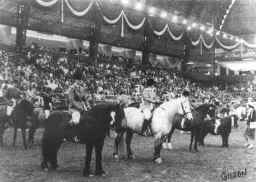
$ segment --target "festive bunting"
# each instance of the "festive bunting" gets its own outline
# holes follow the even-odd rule
[[[63,24],[64,20],[64,3],[65,3],[69,10],[76,16],[80,17],[84,16],[90,11],[94,4],[98,5],[97,8],[101,15],[104,21],[108,24],[109,24],[113,25],[118,23],[121,18],[121,37],[124,37],[124,29],[125,23],[133,30],[138,30],[145,27],[144,26],[147,18],[143,17],[141,21],[137,24],[132,24],[127,15],[125,14],[124,9],[122,9],[119,15],[115,18],[111,19],[104,15],[102,8],[99,5],[97,0],[91,0],[88,6],[88,7],[83,10],[79,11],[74,8],[70,2],[70,0],[61,0],[61,21]],[[215,44],[216,43],[225,49],[230,50],[237,48],[239,46],[245,46],[249,48],[256,48],[256,44],[251,44],[243,40],[244,41],[232,41],[235,43],[232,45],[225,45],[222,41],[218,36],[218,34],[214,37],[212,41],[208,44],[205,39],[202,32],[200,35],[197,40],[192,40],[191,36],[190,38],[189,38],[193,46],[197,46],[200,44],[201,48],[203,46],[208,49],[212,49]],[[170,37],[174,40],[177,41],[182,39],[185,32],[185,27],[180,33],[177,37],[171,30],[168,23],[166,23],[162,30],[155,30],[153,26],[151,26],[155,35],[160,36],[164,35],[167,32]],[[45,7],[49,7],[55,5],[58,1],[59,0],[44,1],[46,0],[34,0],[40,5]],[[233,5],[235,1],[236,0],[232,0],[232,4],[231,4],[227,13],[228,14]]]
[[[242,43],[244,45],[249,48],[256,48],[256,44],[251,44],[243,40]]]
[[[58,2],[58,0],[47,1],[41,0],[36,0],[36,2],[42,6],[47,7],[48,7],[52,6]]]
[[[223,48],[229,50],[235,49],[236,48],[240,45],[242,44],[240,42],[236,42],[234,45],[224,45],[218,37],[219,36],[215,36],[215,38],[219,45]]]
[[[159,31],[155,30],[153,31],[155,35],[160,36],[162,36],[167,31],[170,36],[173,40],[181,40],[184,34],[184,32],[182,32],[179,36],[175,36],[171,31],[168,24],[166,24],[163,29]]]
[[[139,24],[135,25],[133,25],[129,20],[124,12],[123,11],[123,16],[126,22],[130,28],[134,30],[138,30],[142,28],[145,23],[146,19],[144,16],[142,20]]]
[[[89,11],[93,5],[94,3],[94,1],[92,0],[87,8],[81,11],[75,10],[70,3],[69,0],[65,0],[65,2],[70,11],[75,15],[80,17],[86,15]]]

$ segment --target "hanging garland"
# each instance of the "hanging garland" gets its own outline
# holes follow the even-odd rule
[[[199,40],[193,41],[191,38],[190,41],[191,39],[191,44],[194,46],[196,46],[201,42],[200,35],[198,39]]]
[[[113,24],[112,25],[117,23],[122,17],[123,13],[123,9],[120,14],[119,14],[117,18],[113,19],[109,19],[109,18],[102,14],[104,21],[109,24]]]
[[[182,32],[179,36],[175,36],[171,31],[169,27],[169,26],[168,24],[168,29],[167,30],[169,34],[173,40],[181,40],[184,34],[184,32]]]
[[[223,44],[219,39],[218,36],[215,36],[215,38],[219,45],[223,48],[229,50],[235,49],[236,48],[240,45],[242,44],[239,42],[238,42],[233,45],[228,46]]]
[[[62,0],[62,4],[61,9],[62,12],[61,21],[64,22],[63,7],[64,1],[67,6],[72,13],[76,16],[81,17],[85,15],[90,11],[94,4],[95,2],[98,6],[99,12],[100,12],[102,17],[105,22],[112,25],[118,23],[121,18],[121,37],[125,36],[124,35],[124,20],[130,28],[134,30],[138,30],[144,27],[146,19],[144,16],[140,23],[136,25],[132,24],[125,13],[123,9],[117,17],[113,19],[108,18],[108,17],[103,14],[102,8],[99,7],[98,2],[99,1],[91,0],[89,5],[88,6],[88,7],[81,11],[76,10],[72,5],[69,0]],[[238,46],[243,44],[244,45],[250,48],[256,48],[256,44],[251,44],[243,40],[242,42],[237,42],[233,45],[224,45],[218,37],[217,34],[211,43],[207,44],[205,39],[201,33],[199,37],[195,42],[191,37],[190,39],[192,46],[196,46],[200,43],[206,47],[207,49],[211,49],[214,45],[216,41],[221,47],[225,49],[230,50],[237,48]],[[158,31],[151,27],[153,29],[153,33],[158,36],[160,36],[164,35],[167,31],[169,35],[172,39],[177,41],[182,39],[184,33],[183,31],[180,35],[176,36],[174,34],[171,30],[168,24],[166,24],[163,28],[162,30]],[[45,7],[49,7],[54,5],[60,0],[43,1],[45,0],[34,0],[40,5]],[[235,0],[232,0],[232,5],[234,4]],[[231,5],[229,9],[231,9]]]
[[[166,24],[163,29],[159,31],[155,30],[153,31],[155,35],[160,36],[162,36],[167,31],[170,36],[173,40],[181,40],[184,34],[184,32],[179,35],[180,36],[175,36],[171,31],[168,24]]]
[[[70,0],[65,0],[65,2],[70,11],[75,15],[79,17],[86,15],[89,11],[93,5],[94,4],[94,0],[92,0],[87,8],[81,11],[78,11],[73,8],[69,1]]]
[[[160,36],[161,36],[166,32],[168,28],[168,24],[166,24],[163,29],[159,31],[155,30],[153,31],[155,35]]]
[[[129,20],[127,17],[127,16],[123,11],[123,16],[126,22],[130,28],[134,30],[138,30],[142,28],[145,23],[146,19],[144,16],[142,20],[138,25],[133,25]]]
[[[47,7],[48,7],[52,6],[58,2],[58,0],[47,1],[41,0],[36,0],[36,2],[42,6]]]
[[[215,40],[214,38],[213,41],[209,44],[206,43],[205,39],[201,33],[200,37],[203,44],[205,48],[210,49],[214,46]]]
[[[256,44],[251,44],[243,40],[242,43],[244,45],[249,48],[256,48]]]

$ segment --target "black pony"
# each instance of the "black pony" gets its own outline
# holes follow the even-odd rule
[[[12,126],[14,127],[13,146],[15,146],[17,134],[17,129],[20,128],[21,128],[23,141],[24,148],[27,149],[26,132],[26,128],[29,128],[31,125],[31,119],[33,115],[33,105],[27,100],[24,99],[17,103],[17,104],[14,108],[13,112],[12,112],[11,116],[7,116],[5,111],[1,113],[0,130],[0,142],[2,146],[3,144],[3,139],[4,131],[8,126]]]
[[[211,104],[202,104],[193,110],[192,113],[194,119],[191,121],[186,120],[184,123],[183,129],[181,125],[182,119],[183,117],[179,115],[176,115],[176,119],[173,122],[173,124],[169,134],[167,138],[168,144],[169,142],[170,144],[172,135],[175,129],[177,129],[185,131],[191,131],[191,138],[189,148],[190,151],[192,151],[192,145],[194,140],[194,150],[197,151],[198,151],[197,146],[200,131],[202,127],[202,124],[207,116],[208,114],[212,119],[215,115],[215,106]]]
[[[69,122],[71,118],[70,113],[66,112],[53,112],[45,122],[45,130],[43,135],[42,144],[42,152],[43,160],[41,166],[44,170],[48,170],[48,162],[50,163],[52,168],[55,169],[58,167],[57,160],[57,153],[64,139],[71,142],[85,144],[86,146],[86,153],[85,164],[83,172],[83,176],[88,176],[91,174],[90,170],[90,166],[92,151],[95,147],[96,163],[96,168],[95,175],[104,175],[105,173],[102,167],[102,151],[105,137],[111,125],[117,130],[122,127],[122,122],[125,117],[124,113],[123,106],[119,104],[100,104],[95,106],[91,109],[81,114],[80,122],[76,125],[71,125]]]
[[[213,119],[204,121],[203,124],[202,130],[200,131],[199,140],[199,144],[203,146],[204,146],[204,139],[208,133],[210,133],[214,135],[221,135],[222,139],[222,147],[227,147],[229,146],[228,142],[229,136],[231,132],[232,128],[232,117],[234,116],[226,116],[228,117]]]

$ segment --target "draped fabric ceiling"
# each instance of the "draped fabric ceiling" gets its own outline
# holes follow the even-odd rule
[[[108,17],[108,13],[106,13],[103,2],[99,0],[91,0],[87,6],[87,7],[77,9],[76,1],[68,0],[35,0],[40,6],[45,7],[52,7],[60,1],[61,5],[61,21],[63,22],[65,21],[64,14],[64,6],[66,6],[71,13],[75,16],[80,17],[84,17],[92,9],[94,4],[96,6],[97,10],[101,15],[105,23],[112,25],[115,25],[121,22],[121,32],[120,34],[123,38],[125,33],[124,30],[124,26],[127,26],[134,31],[138,31],[144,27],[147,18],[150,23],[150,27],[155,35],[160,37],[167,33],[172,40],[178,41],[182,39],[186,31],[186,26],[184,26],[179,30],[177,35],[175,35],[175,30],[171,29],[177,29],[177,25],[170,25],[169,22],[165,22],[162,26],[162,28],[158,29],[153,24],[150,17],[143,16],[139,19],[138,17],[137,21],[130,21],[130,17],[125,13],[125,9],[123,7],[118,14],[114,16],[112,13],[113,18]],[[217,44],[224,49],[231,50],[236,48],[239,46],[245,46],[251,48],[256,48],[256,45],[250,44],[243,40],[241,41],[231,40],[227,38],[223,38],[220,34],[210,35],[204,34],[198,30],[194,30],[196,31],[186,32],[189,37],[193,46],[198,46],[196,45],[202,44],[205,48],[210,49]],[[193,36],[195,38],[193,41]],[[81,3],[79,6],[81,7]]]

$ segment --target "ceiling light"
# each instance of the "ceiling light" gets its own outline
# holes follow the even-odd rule
[[[121,3],[126,6],[130,3],[129,2],[128,0],[121,0]]]
[[[193,28],[190,26],[188,26],[187,29],[189,31]]]
[[[203,25],[201,25],[200,28],[201,31],[204,31],[205,30],[205,26]]]
[[[220,31],[218,31],[217,30],[216,35],[220,35]]]
[[[187,24],[187,20],[185,19],[183,19],[182,24],[186,25]]]
[[[175,15],[173,15],[172,20],[172,22],[177,23],[178,19],[179,18]]]
[[[223,38],[227,39],[225,38],[227,38],[227,34],[225,33],[223,33]]]
[[[197,23],[192,23],[192,28],[195,28],[197,25]]]
[[[137,2],[135,5],[135,9],[141,11],[143,8],[143,4],[141,2]]]
[[[162,18],[166,18],[167,16],[167,12],[166,11],[162,11],[160,14],[161,19]]]
[[[152,7],[151,6],[148,10],[150,16],[153,16],[155,14],[156,10],[156,8]]]

